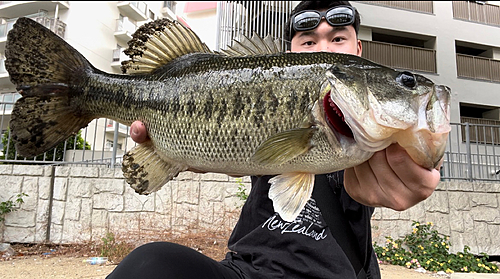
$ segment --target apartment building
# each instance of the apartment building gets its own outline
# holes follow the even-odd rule
[[[484,1],[357,1],[352,4],[357,7],[361,15],[362,23],[360,38],[363,42],[363,56],[379,63],[401,69],[407,69],[421,73],[437,83],[447,85],[452,89],[451,116],[452,127],[443,169],[443,177],[487,180],[498,180],[499,160],[498,146],[500,142],[500,71],[500,7]]]
[[[110,73],[120,73],[121,61],[129,59],[123,53],[123,49],[127,47],[127,42],[138,27],[147,22],[156,19],[165,17],[176,19],[175,12],[175,1],[151,1],[147,2],[117,1],[96,1],[92,2],[78,1],[0,1],[0,113],[1,117],[0,124],[2,134],[6,132],[13,104],[20,96],[11,82],[4,66],[6,37],[8,32],[19,17],[29,17],[42,24],[64,39],[77,50],[83,54],[96,68]],[[110,158],[114,147],[118,157],[135,144],[128,136],[128,127],[107,119],[99,119],[91,122],[87,128],[82,131],[82,135],[91,146],[91,150],[99,152],[67,152],[65,158],[70,161],[83,161]]]

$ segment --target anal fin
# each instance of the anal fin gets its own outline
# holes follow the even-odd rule
[[[279,213],[282,219],[288,222],[293,222],[299,214],[311,196],[314,187],[315,175],[311,173],[286,173],[274,177],[269,180],[270,185],[269,198],[273,201],[273,205],[275,212]]]
[[[187,170],[187,166],[179,164],[173,164],[165,161],[158,155],[152,143],[151,142],[139,145],[131,150],[123,156],[122,170],[127,182],[137,193],[146,195],[159,190],[162,186],[175,177],[181,172]]]

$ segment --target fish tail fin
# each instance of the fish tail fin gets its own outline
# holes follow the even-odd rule
[[[89,62],[79,53],[62,39],[40,24],[27,18],[19,18],[7,37],[5,66],[12,82],[22,96],[16,103],[12,112],[10,126],[12,137],[16,144],[16,148],[19,154],[26,157],[38,155],[54,147],[85,126],[94,118],[84,114],[70,101],[71,97],[81,93],[72,85],[85,76],[88,71],[93,69]]]

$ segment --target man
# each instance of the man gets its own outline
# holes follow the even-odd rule
[[[136,249],[116,268],[115,273],[132,275],[132,267],[126,268],[121,266],[132,264],[138,268],[138,259],[156,257],[157,263],[147,263],[152,268],[157,267],[156,272],[147,275],[168,274],[169,278],[380,278],[378,266],[371,242],[370,220],[374,207],[381,206],[399,210],[405,210],[430,196],[439,182],[440,175],[437,170],[427,170],[414,163],[404,149],[396,144],[374,154],[372,158],[361,165],[331,174],[317,175],[313,195],[295,222],[287,223],[273,210],[272,202],[268,197],[270,176],[252,177],[252,190],[242,210],[240,218],[229,240],[229,247],[231,251],[223,261],[219,263],[173,244],[159,243]],[[289,47],[291,52],[322,51],[348,53],[360,56],[362,52],[361,41],[357,38],[360,22],[358,12],[346,1],[303,1],[293,10],[285,31],[285,40],[290,41]],[[133,122],[130,135],[135,142],[142,143],[149,140],[143,123]],[[191,273],[197,268],[200,273]],[[140,274],[145,276],[143,267]]]

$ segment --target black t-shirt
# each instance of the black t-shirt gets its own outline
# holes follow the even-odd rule
[[[356,255],[359,267],[362,265],[365,276],[360,275],[358,278],[380,278],[379,267],[372,247],[370,221],[373,212],[373,208],[361,205],[349,197],[343,188],[343,172],[334,173],[316,176],[313,195],[294,222],[286,222],[274,211],[272,202],[268,197],[270,176],[252,177],[252,190],[243,208],[238,222],[229,240],[228,246],[231,251],[222,262],[231,265],[235,265],[251,278],[326,278],[331,279],[340,278],[344,279],[357,278],[354,268],[349,259]],[[322,195],[324,190],[333,191],[332,203],[325,206],[336,206],[344,213],[333,213],[335,218],[329,223],[340,224],[332,230],[327,226],[321,212],[332,212],[330,208],[320,209],[317,204],[318,195]],[[344,230],[337,239],[332,235],[332,231]],[[342,247],[350,251],[345,253]],[[340,220],[337,215],[344,215]]]

